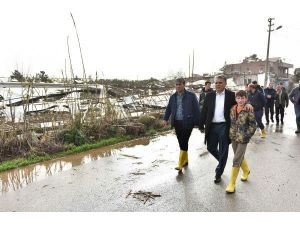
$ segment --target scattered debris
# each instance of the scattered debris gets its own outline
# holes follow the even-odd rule
[[[272,141],[270,142],[276,145],[282,145],[280,144]]]
[[[139,165],[144,163],[141,162],[135,162],[131,164],[138,164]]]
[[[135,198],[139,200],[145,204],[148,201],[152,199],[155,199],[157,197],[161,197],[161,195],[159,194],[154,194],[151,192],[140,191],[136,192],[132,192],[132,190],[130,190],[126,197],[127,198],[131,195],[132,195],[134,199]]]
[[[155,160],[151,162],[154,163],[160,163],[171,162],[173,161],[167,160]]]
[[[137,172],[134,172],[130,174],[134,175],[145,175],[145,173]]]
[[[123,154],[119,154],[126,157],[134,158],[135,159],[140,159],[142,157],[132,156],[134,155]]]
[[[210,152],[206,151],[203,151],[205,152],[200,153],[199,156],[202,157],[208,154]]]
[[[295,157],[289,154],[288,156],[291,158],[295,158]]]

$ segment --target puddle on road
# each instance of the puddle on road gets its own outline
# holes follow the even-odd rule
[[[68,156],[61,158],[43,162],[41,163],[24,167],[15,169],[0,173],[0,184],[1,194],[6,193],[4,192],[14,191],[25,187],[29,184],[37,181],[42,180],[49,176],[59,173],[59,172],[68,170],[73,167],[95,161],[108,156],[114,156],[119,155],[123,148],[133,147],[139,145],[148,145],[151,141],[147,138],[138,139],[100,148],[77,154]]]

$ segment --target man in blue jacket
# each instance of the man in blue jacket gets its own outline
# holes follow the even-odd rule
[[[250,93],[248,99],[249,103],[253,106],[256,120],[258,126],[261,130],[261,138],[266,138],[266,131],[264,126],[262,122],[263,112],[266,102],[266,100],[263,94],[257,90],[257,86],[253,84],[251,84],[249,85]]]
[[[179,144],[180,148],[180,152],[178,165],[175,169],[181,172],[184,167],[188,165],[188,143],[192,130],[194,126],[198,126],[200,121],[200,110],[198,102],[195,94],[185,89],[185,80],[182,78],[178,78],[176,81],[176,92],[170,97],[169,102],[166,109],[164,117],[165,125],[166,125],[170,117],[171,127],[175,127],[175,131]]]
[[[253,82],[252,80],[252,83],[255,87],[257,91],[264,95],[264,89],[257,83],[258,82],[254,80]]]

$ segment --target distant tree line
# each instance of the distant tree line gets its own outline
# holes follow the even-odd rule
[[[96,81],[96,83],[100,84],[109,85],[120,88],[135,88],[139,89],[152,88],[158,84],[160,83],[160,81],[154,78],[151,78],[147,80],[129,80],[111,79],[101,79]]]
[[[17,80],[19,82],[33,82],[40,83],[38,82],[48,83],[52,83],[53,81],[46,73],[45,71],[41,71],[34,76],[26,76],[17,70],[16,70],[11,74],[10,79],[13,80]]]

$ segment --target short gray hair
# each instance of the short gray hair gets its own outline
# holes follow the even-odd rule
[[[219,75],[215,77],[215,80],[220,79],[224,80],[225,83],[227,83],[227,78],[223,75]]]

